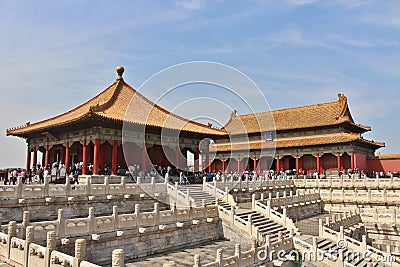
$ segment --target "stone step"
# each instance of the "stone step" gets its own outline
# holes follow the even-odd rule
[[[196,202],[200,202],[200,204],[203,200],[207,203],[208,203],[212,202],[215,203],[215,199],[211,198],[207,198],[206,200],[206,198],[202,198],[198,199],[195,198],[194,201]]]
[[[199,192],[192,190],[188,193],[190,193],[190,195],[203,196],[210,196],[212,195],[203,192]]]
[[[260,232],[264,232],[275,233],[286,230],[287,229],[279,225],[274,225],[269,227],[265,227],[259,226],[258,228]]]
[[[267,219],[263,218],[257,218],[253,219],[252,217],[252,220],[253,224],[260,223],[258,222],[267,223],[273,223],[273,222]]]
[[[284,227],[277,223],[269,219],[263,215],[255,211],[247,210],[242,210],[241,212],[236,214],[236,215],[242,219],[247,222],[250,214],[252,221],[252,225],[258,228],[258,229],[260,233],[263,237],[268,236],[271,242],[273,242],[277,241],[280,236],[280,232],[283,232],[285,237],[289,237],[290,233],[290,231]]]
[[[345,255],[344,260],[346,262],[350,263],[355,266],[364,266],[362,265],[367,264],[367,261],[364,259],[359,257],[349,258],[349,255]],[[350,253],[349,253],[347,254],[352,254]]]
[[[263,237],[268,236],[269,236],[270,240],[273,239],[278,239],[279,233],[279,232],[277,233],[261,233],[261,234]],[[283,236],[285,237],[289,237],[290,233],[288,230],[284,230],[286,231],[280,231],[284,233]]]
[[[335,246],[336,247],[337,247],[336,244],[335,244],[329,240],[325,239],[319,240],[318,238],[317,244],[318,248],[323,250],[326,251],[333,250]]]
[[[261,222],[253,223],[253,225],[261,229],[261,228],[264,229],[273,229],[275,227],[282,227],[281,225],[274,222],[270,222],[270,221],[268,222],[264,222],[266,223]]]
[[[214,197],[208,194],[200,194],[190,193],[190,196],[193,197],[195,196],[205,198],[214,198]]]
[[[358,267],[365,267],[369,266],[369,260],[367,260],[363,258],[352,257],[353,253],[347,253],[350,251],[347,249],[342,249],[342,250],[344,257],[344,261]],[[338,257],[337,252],[340,251],[337,245],[337,244],[330,240],[326,239],[319,239],[318,238],[317,243],[318,248],[326,252],[335,252],[335,256]],[[384,265],[377,262],[370,266],[379,267],[383,267]],[[362,253],[360,253],[360,256],[362,256]]]
[[[242,212],[235,214],[241,218],[245,218],[246,216],[246,219],[248,215],[251,214],[253,215],[258,213],[254,211],[244,211],[246,212]]]
[[[194,201],[200,201],[204,199],[204,200],[209,201],[215,201],[215,198],[209,197],[196,197],[190,196],[194,199],[196,200]]]
[[[255,224],[263,223],[267,224],[274,223],[276,223],[272,221],[264,217],[265,218],[252,218],[252,223]]]

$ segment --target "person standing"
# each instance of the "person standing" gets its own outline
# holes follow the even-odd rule
[[[44,173],[43,168],[40,168],[38,173],[39,177],[39,184],[43,184],[44,182]]]
[[[73,176],[73,184],[79,184],[79,173],[80,172],[76,171]]]
[[[8,185],[9,183],[9,179],[10,175],[9,174],[9,170],[7,169],[5,169],[4,178],[4,185]]]
[[[49,172],[47,168],[45,170],[44,168],[43,175],[45,181],[47,177],[48,177],[49,173]]]
[[[179,175],[180,177],[180,185],[184,185],[185,184],[185,180],[183,171],[180,171]]]
[[[18,174],[16,169],[15,168],[12,172],[12,179],[13,185],[16,185],[17,184],[17,180]]]

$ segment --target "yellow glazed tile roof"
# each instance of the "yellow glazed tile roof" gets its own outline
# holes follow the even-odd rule
[[[339,97],[338,101],[312,105],[297,107],[258,113],[236,116],[234,112],[229,122],[225,125],[225,129],[232,134],[239,134],[244,132],[251,133],[270,131],[275,128],[277,131],[282,130],[287,130],[308,128],[335,125],[347,122],[355,125],[353,119],[348,108],[347,99],[342,93],[337,96]],[[370,128],[366,126],[356,125],[368,131]],[[275,125],[271,125],[271,119],[272,117]]]
[[[370,157],[368,157],[368,159],[377,160],[396,160],[400,159],[400,154],[378,154],[378,155]]]
[[[31,132],[44,131],[51,127],[61,126],[73,122],[78,121],[83,118],[92,116],[122,122],[128,122],[136,124],[167,128],[171,129],[215,135],[226,135],[225,131],[218,129],[212,128],[206,125],[188,120],[174,114],[153,103],[135,90],[121,79],[115,82],[102,92],[88,101],[72,110],[57,116],[35,123],[29,123],[23,126],[10,129],[7,130],[7,135],[12,135],[23,136]]]
[[[255,141],[243,142],[221,143],[217,143],[211,146],[210,151],[216,152],[221,152],[247,150],[258,150],[263,149],[274,148],[274,146],[278,149],[293,147],[300,147],[318,145],[324,145],[344,143],[356,141],[359,141],[380,147],[385,145],[384,144],[370,141],[362,138],[360,134],[352,133],[335,133],[333,134],[328,134],[316,135],[293,137],[283,138],[279,138],[273,141],[259,140]]]

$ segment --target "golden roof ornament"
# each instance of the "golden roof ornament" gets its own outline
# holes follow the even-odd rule
[[[338,97],[339,101],[347,101],[347,97],[342,93],[338,93]]]
[[[122,76],[124,72],[124,67],[122,66],[118,66],[116,69],[118,76],[117,80],[123,80],[123,77]]]

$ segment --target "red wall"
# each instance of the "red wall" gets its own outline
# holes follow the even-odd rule
[[[364,154],[355,153],[355,168],[356,168],[360,170],[367,170],[367,156]]]
[[[309,155],[305,155],[302,157],[302,161],[303,163],[301,167],[305,170],[316,170],[317,166],[316,161],[316,157]]]
[[[321,167],[325,170],[333,169],[337,169],[338,164],[337,163],[337,157],[332,154],[325,154],[321,157],[320,161],[321,163]]]
[[[374,160],[371,159],[367,160],[368,170],[368,171],[372,172],[373,171],[382,171],[387,172],[400,171],[400,159],[386,160],[381,160],[383,159],[378,160]]]

